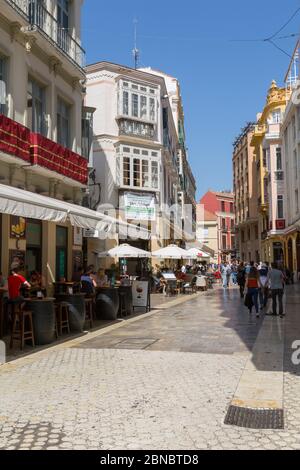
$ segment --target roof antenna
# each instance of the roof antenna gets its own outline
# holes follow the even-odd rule
[[[135,18],[133,22],[134,24],[134,48],[132,51],[132,52],[134,59],[134,68],[137,69],[140,55],[140,51],[137,47],[137,28],[138,20]]]

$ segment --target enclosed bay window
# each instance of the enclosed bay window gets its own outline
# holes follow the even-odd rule
[[[156,90],[150,87],[124,81],[121,80],[119,84],[119,116],[126,116],[137,119],[141,119],[147,121],[156,122],[157,115],[156,113],[157,105]]]
[[[1,56],[0,57],[0,114],[7,114],[7,59]]]
[[[46,106],[45,99],[45,88],[33,79],[30,78],[28,82],[27,99],[28,122],[28,126],[33,132],[45,135],[47,134],[46,123],[46,115],[45,110]]]
[[[65,101],[58,97],[57,104],[57,142],[65,147],[70,147],[70,107]]]
[[[134,148],[122,146],[117,153],[119,173],[119,182],[121,187],[131,187],[137,189],[158,190],[159,186],[159,167],[158,152],[152,152],[148,150]]]

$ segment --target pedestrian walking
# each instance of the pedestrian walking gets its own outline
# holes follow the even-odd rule
[[[259,270],[260,287],[259,290],[260,308],[262,309],[266,307],[267,305],[269,293],[269,284],[268,273],[268,269],[267,265],[263,264],[262,264],[260,269]]]
[[[254,266],[252,267],[251,267],[250,271],[246,279],[246,283],[245,286],[247,289],[247,293],[246,297],[245,304],[248,307],[250,315],[252,312],[252,306],[254,305],[256,312],[256,317],[259,318],[259,312],[258,299],[260,283],[258,271]]]
[[[232,262],[231,269],[231,278],[233,285],[237,285],[237,265],[235,261],[233,264]]]
[[[224,264],[221,271],[223,283],[223,288],[228,288],[229,286],[230,279],[231,275],[231,269],[229,265],[230,264],[225,263]]]
[[[276,263],[272,263],[272,268],[268,274],[268,278],[272,295],[272,311],[269,315],[277,316],[277,301],[278,299],[279,314],[282,318],[285,315],[283,311],[283,303],[284,285],[285,279],[282,270],[278,269]]]
[[[244,297],[244,293],[246,280],[246,273],[245,266],[243,262],[241,262],[238,267],[237,272],[237,282],[239,286],[241,299],[242,298]]]

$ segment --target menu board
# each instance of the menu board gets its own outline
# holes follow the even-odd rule
[[[150,310],[150,289],[149,282],[147,281],[139,281],[135,280],[137,281],[133,281],[132,286],[133,304],[133,308],[141,307],[146,308],[146,311]]]

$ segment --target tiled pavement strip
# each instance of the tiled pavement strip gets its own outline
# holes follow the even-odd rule
[[[300,367],[291,364],[291,343],[300,337],[299,310],[300,286],[288,288],[285,320],[267,317],[263,319],[250,318],[235,289],[224,292],[220,289],[208,294],[202,294],[163,305],[161,310],[107,328],[15,361],[0,368],[0,448],[5,449],[245,449],[300,449]],[[269,338],[280,337],[284,346],[281,353],[284,359],[276,372],[283,383],[283,403],[285,415],[285,430],[257,430],[225,425],[224,420],[228,407],[236,395],[245,372],[252,364],[254,372],[270,372],[270,363],[264,359],[273,352],[265,349],[263,358],[250,352],[260,350],[259,343],[265,334],[258,336],[261,326],[269,332]]]

